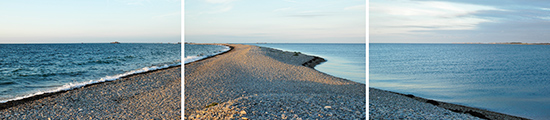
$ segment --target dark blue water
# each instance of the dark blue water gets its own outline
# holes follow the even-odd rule
[[[0,44],[0,103],[45,93],[71,89],[85,85],[100,82],[115,80],[123,76],[171,66],[180,65],[181,51],[181,44]]]
[[[550,119],[550,46],[544,45],[509,45],[477,44],[381,44],[371,43],[369,52],[369,83],[371,87],[394,91],[454,103],[486,109],[503,113],[535,119]]]
[[[272,43],[268,44],[249,44],[252,45],[268,47],[288,51],[296,51],[300,52],[304,54],[312,55],[321,57],[327,60],[327,61],[315,67],[315,69],[328,74],[361,83],[366,83],[366,44],[356,44],[334,43]]]
[[[206,58],[206,57],[218,54],[225,51],[229,50],[230,48],[226,46],[216,45],[206,45],[188,44],[184,44],[184,51],[185,49],[184,56],[184,63],[187,63],[202,59]]]

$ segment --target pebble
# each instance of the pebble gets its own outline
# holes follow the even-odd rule
[[[302,66],[302,64],[315,58],[314,56],[304,55],[294,56],[294,52],[288,52],[264,47],[260,48],[255,46],[231,44],[232,50],[224,54],[209,58],[199,62],[190,63],[185,65],[185,116],[191,116],[197,114],[204,116],[196,119],[228,119],[236,114],[251,119],[362,119],[366,119],[366,85],[348,80],[328,75],[308,67]],[[208,108],[203,107],[213,102],[217,102],[221,104]],[[358,111],[363,114],[356,114],[340,108],[344,107],[354,111]],[[240,114],[240,111],[245,111],[250,114]],[[323,109],[326,105],[330,105],[330,109]]]
[[[141,74],[132,75],[115,81],[96,84],[72,90],[68,92],[63,92],[52,94],[51,96],[31,101],[27,101],[18,105],[4,109],[0,109],[0,119],[149,119],[153,118],[174,119],[181,119],[181,90],[181,66],[177,67],[173,67]],[[135,113],[147,113],[143,115],[138,115]]]
[[[459,119],[478,120],[482,120],[482,119],[466,114],[456,113],[443,108],[437,107],[427,103],[422,102],[403,96],[387,92],[372,88],[369,88],[369,119]]]

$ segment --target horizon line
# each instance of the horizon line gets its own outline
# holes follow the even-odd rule
[[[1,44],[113,44],[109,42],[99,42],[95,43],[94,41],[94,43],[88,42],[83,42],[81,43],[0,43]],[[116,43],[119,44],[173,44],[182,43],[180,42],[152,42],[148,43],[136,42],[130,42],[128,43]]]
[[[232,42],[234,43],[229,42],[226,44],[240,44],[245,43],[262,44],[271,44],[276,43],[274,44],[282,43],[286,43],[284,44],[288,43],[299,44],[305,43],[307,44],[314,43],[316,42]],[[221,42],[183,42],[186,43],[223,43]],[[349,42],[345,42],[341,44],[366,44],[366,42],[358,43]],[[337,42],[318,42],[316,43],[322,44],[339,43]]]

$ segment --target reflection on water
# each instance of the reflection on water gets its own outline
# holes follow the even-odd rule
[[[546,61],[550,60],[550,47],[538,45],[509,45],[453,44],[375,44],[371,43],[369,53],[369,83],[370,87],[378,88],[433,99],[490,110],[513,115],[536,119],[541,119],[550,118],[550,114],[547,114],[550,109],[550,93],[549,89],[550,85],[550,64]]]
[[[366,83],[366,44],[359,44],[325,43],[275,43],[273,44],[249,44],[252,45],[261,46],[274,48],[283,50],[288,51],[298,51],[304,54],[312,55],[322,57],[328,61],[316,66],[315,69],[328,74],[361,83]]]

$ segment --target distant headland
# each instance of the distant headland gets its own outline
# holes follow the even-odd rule
[[[479,43],[468,42],[464,42],[466,43],[452,43],[455,44],[510,44],[525,45],[550,45],[550,43],[530,43],[514,42],[499,42],[487,43],[483,43],[477,42]]]

